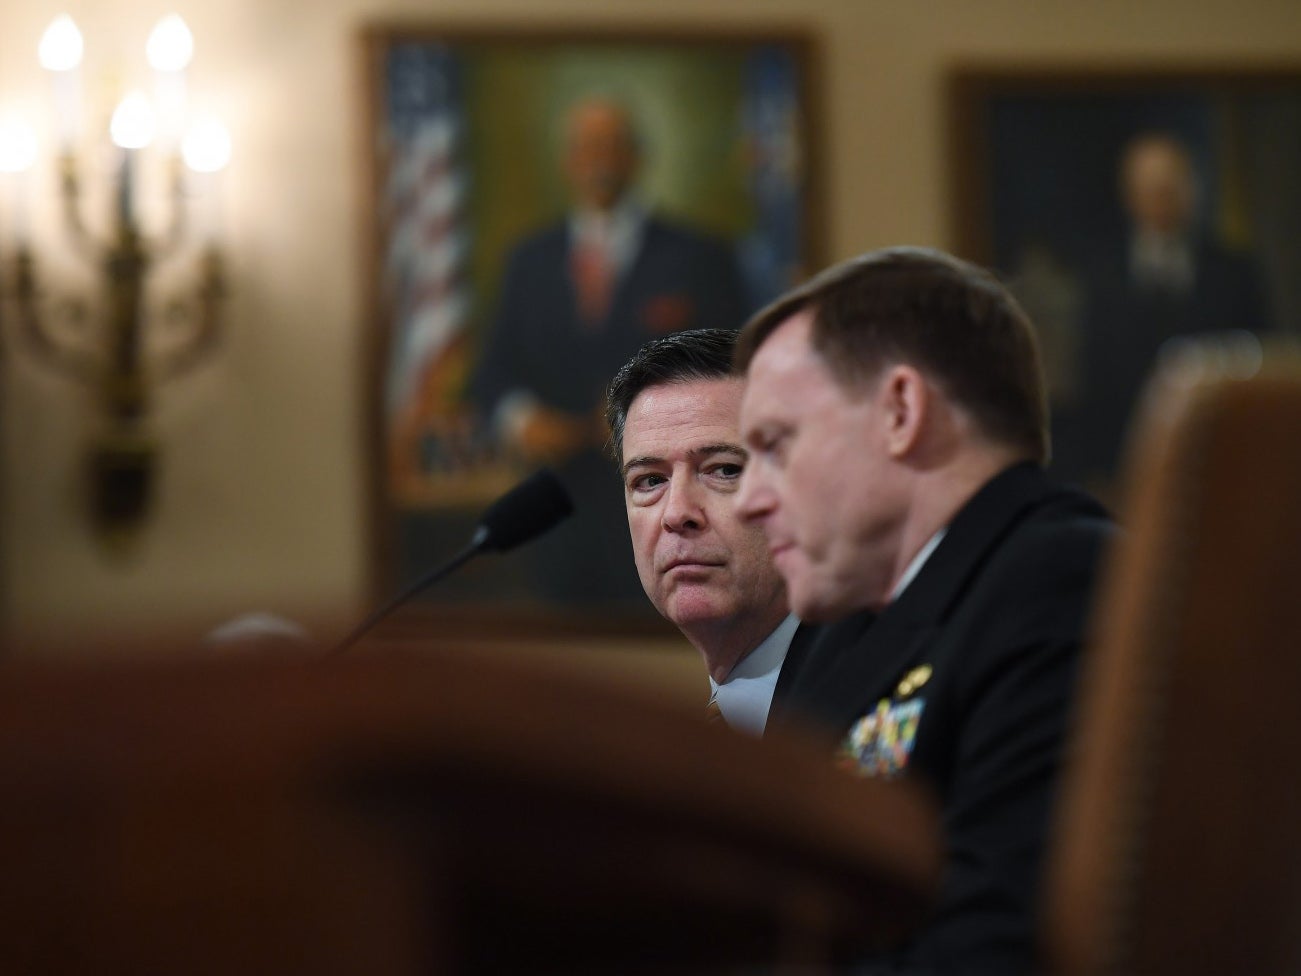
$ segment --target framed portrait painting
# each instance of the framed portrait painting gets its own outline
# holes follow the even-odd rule
[[[493,620],[555,618],[624,628],[654,619],[635,572],[617,466],[606,454],[603,391],[619,366],[648,339],[689,328],[734,328],[820,261],[813,67],[809,39],[786,33],[478,29],[376,25],[364,30],[367,278],[375,581],[380,593],[413,578],[462,546],[483,507],[538,466],[554,469],[575,499],[575,516],[521,553],[471,566],[426,596],[427,604]]]
[[[948,88],[955,244],[963,254],[995,268],[1013,288],[1039,330],[1053,409],[1056,465],[1065,476],[1107,489],[1123,453],[1124,439],[1143,386],[1165,350],[1191,339],[1251,343],[1301,328],[1301,82],[1301,66],[1240,68],[1220,65],[1206,68],[1098,68],[1074,70],[969,66],[951,73]]]

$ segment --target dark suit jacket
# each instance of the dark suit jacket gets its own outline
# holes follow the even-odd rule
[[[510,255],[502,281],[498,312],[470,385],[470,400],[488,417],[504,396],[514,390],[526,390],[547,406],[594,419],[613,374],[648,340],[655,336],[696,327],[739,328],[747,312],[739,271],[730,246],[723,240],[666,220],[648,217],[638,251],[618,281],[605,320],[591,324],[581,319],[570,267],[570,229],[564,221],[523,240]],[[576,516],[533,544],[521,557],[532,566],[531,589],[554,603],[614,602],[650,612],[634,568],[620,483],[609,460],[595,446],[554,466],[574,500]]]
[[[786,713],[817,725],[841,740],[856,727],[862,741],[853,765],[902,772],[921,779],[934,790],[942,810],[947,853],[945,876],[936,914],[916,942],[892,962],[904,970],[1014,973],[1032,970],[1034,912],[1046,827],[1070,709],[1076,664],[1089,611],[1099,555],[1113,528],[1104,511],[1089,496],[1055,487],[1036,466],[1018,465],[993,478],[958,514],[916,579],[875,619],[864,613],[825,627],[808,654],[785,701]]]
[[[1264,281],[1253,259],[1204,239],[1193,246],[1193,285],[1183,294],[1136,282],[1131,275],[1127,246],[1115,247],[1093,262],[1088,271],[1082,334],[1083,369],[1080,402],[1071,408],[1057,411],[1054,439],[1058,457],[1055,468],[1062,477],[1076,481],[1112,477],[1118,466],[1118,457],[1141,392],[1163,346],[1170,338],[1231,330],[1245,330],[1260,334],[1271,329]]]
[[[730,246],[720,239],[664,219],[648,217],[637,253],[618,281],[605,320],[593,324],[581,321],[570,266],[570,227],[563,221],[523,240],[510,255],[502,281],[498,311],[472,383],[471,395],[479,405],[491,410],[503,394],[523,387],[549,406],[585,415],[594,411],[615,371],[649,338],[689,328],[739,328],[747,312],[739,271]]]
[[[775,685],[772,705],[770,709],[770,722],[780,722],[785,705],[797,676],[802,669],[810,649],[820,632],[818,625],[801,622],[793,635]]]

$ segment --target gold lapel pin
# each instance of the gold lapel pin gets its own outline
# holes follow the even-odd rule
[[[910,696],[922,687],[930,679],[933,669],[929,664],[924,664],[913,669],[900,681],[896,688],[895,693],[895,698],[905,698]]]

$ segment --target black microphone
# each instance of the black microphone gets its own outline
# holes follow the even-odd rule
[[[418,593],[451,573],[483,551],[506,552],[546,532],[573,512],[573,505],[567,490],[551,470],[544,468],[537,471],[491,504],[483,514],[467,546],[450,560],[420,578],[388,603],[372,613],[329,653],[338,654],[350,646],[393,610]]]
[[[542,468],[491,504],[481,517],[471,543],[473,549],[506,552],[546,532],[573,512],[573,505],[568,493],[556,475],[548,469]]]

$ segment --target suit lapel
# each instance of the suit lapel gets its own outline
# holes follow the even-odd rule
[[[809,650],[820,630],[816,625],[806,624],[801,622],[794,634],[782,664],[774,690],[773,700],[775,705],[780,703],[784,700],[807,657]]]
[[[646,276],[649,263],[657,245],[656,238],[660,230],[654,218],[648,214],[644,217],[637,242],[627,263],[615,276],[608,318],[627,317],[633,314],[634,305],[643,289],[642,280]]]
[[[937,632],[991,550],[1048,489],[1043,473],[1032,465],[1018,465],[1001,473],[982,488],[955,516],[942,541],[904,593],[873,621],[871,614],[861,613],[824,628],[812,647],[789,695],[791,711],[805,713],[835,730],[842,731],[882,700],[891,696],[900,679],[912,668],[923,663],[937,665],[931,658]]]
[[[836,732],[842,731],[880,699],[889,695],[900,674],[925,651],[933,629],[907,619],[888,608],[878,619],[865,612],[825,628],[809,651],[804,680],[798,680],[789,697],[790,711],[807,714]]]

